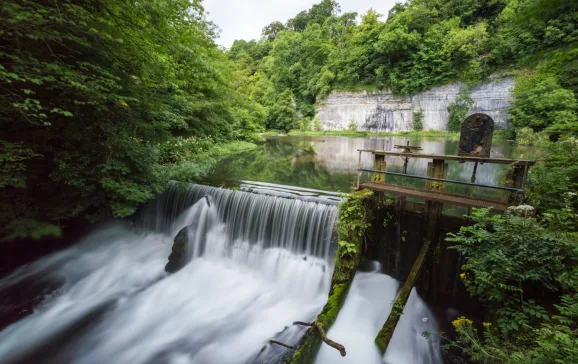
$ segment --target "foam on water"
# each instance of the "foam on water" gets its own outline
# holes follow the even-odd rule
[[[0,331],[0,363],[169,363],[228,364],[262,362],[263,354],[273,363],[282,353],[278,347],[267,344],[268,339],[276,335],[289,344],[297,343],[305,328],[292,326],[292,321],[312,321],[327,300],[335,245],[333,234],[336,211],[335,206],[198,186],[179,191],[173,185],[167,193],[143,211],[138,225],[144,228],[144,232],[122,223],[107,226],[70,248],[39,260],[14,272],[0,281],[0,294],[9,294],[26,282],[40,283],[57,287],[35,308],[34,313]],[[348,348],[348,356],[335,361],[323,347],[317,363],[379,363],[383,360],[377,356],[373,338],[386,317],[398,285],[393,279],[381,274],[358,273],[342,313],[328,335]],[[188,227],[189,264],[175,274],[167,275],[164,270],[174,237],[184,227]],[[414,344],[387,353],[385,360],[392,363],[418,362],[427,355],[413,356]],[[413,320],[395,332],[394,340],[411,341],[417,332]],[[425,307],[415,294],[409,301],[421,304],[421,308],[407,312],[404,316],[423,316]]]

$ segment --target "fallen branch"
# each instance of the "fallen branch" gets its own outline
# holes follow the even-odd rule
[[[325,332],[323,328],[315,321],[310,323],[298,321],[292,323],[296,325],[308,326],[312,327],[315,326],[319,332],[324,342],[328,345],[334,348],[339,351],[342,357],[346,357],[346,351],[343,345],[342,345],[331,340],[327,337]]]
[[[293,350],[297,350],[297,347],[289,345],[273,339],[270,339],[269,342],[271,344],[276,344],[287,348]]]

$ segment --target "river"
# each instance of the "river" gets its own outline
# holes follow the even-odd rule
[[[34,301],[33,307],[27,312],[0,299],[0,314],[17,314],[22,317],[0,331],[0,363],[152,363],[240,364],[277,362],[289,350],[267,342],[271,336],[293,346],[306,330],[292,322],[313,320],[327,299],[336,248],[336,239],[333,229],[336,218],[335,196],[325,203],[194,185],[172,184],[167,192],[142,208],[132,221],[112,222],[102,226],[71,247],[37,260],[0,279],[0,296]],[[256,149],[222,160],[204,182],[217,186],[239,187],[246,180],[333,191],[348,191],[356,175],[357,149],[391,149],[393,145],[409,143],[421,146],[425,153],[456,153],[456,140],[391,138],[284,137],[270,139]],[[426,304],[413,292],[386,354],[382,357],[373,343],[373,338],[387,317],[401,283],[383,273],[376,261],[371,268],[357,273],[341,313],[328,336],[346,346],[348,354],[344,359],[333,349],[323,345],[316,364],[441,363],[439,343],[435,334],[427,339],[421,333],[439,330]],[[164,271],[174,238],[184,228],[188,241],[188,264],[177,273],[168,274]],[[504,177],[505,169],[486,164],[480,170],[480,183],[496,184]],[[533,150],[495,142],[495,153],[510,157],[524,157]],[[449,178],[468,181],[471,172],[466,165],[450,164]],[[425,164],[417,160],[409,162],[409,174],[425,174]],[[401,169],[400,160],[388,159],[388,164],[395,172]],[[369,154],[362,162],[369,167],[372,162]]]

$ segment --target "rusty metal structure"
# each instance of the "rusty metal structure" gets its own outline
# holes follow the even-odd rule
[[[494,128],[494,122],[492,118],[485,114],[478,113],[469,116],[462,122],[460,137],[458,155],[473,156],[486,157],[490,157],[491,147]]]
[[[529,168],[536,162],[532,160],[497,158],[490,157],[494,124],[493,120],[485,114],[474,114],[463,120],[458,155],[423,154],[418,153],[422,148],[408,145],[395,145],[395,149],[403,149],[402,152],[364,149],[358,150],[359,156],[356,188],[361,189],[366,188],[377,192],[392,194],[403,198],[412,197],[426,201],[427,210],[440,212],[443,204],[457,205],[472,208],[490,207],[497,212],[502,212],[522,201]],[[507,165],[511,167],[507,174],[506,183],[502,186],[486,185],[476,183],[476,176],[478,165],[486,163]],[[474,163],[473,172],[469,182],[451,180],[447,179],[448,166],[447,161],[456,161],[460,163]],[[404,181],[408,178],[426,180],[425,189],[421,189],[385,183],[387,175],[402,176]],[[410,158],[429,159],[427,176],[407,175],[407,166]],[[480,187],[504,191],[501,201],[483,199],[472,197],[472,192],[474,187]],[[403,173],[399,173],[387,171],[386,156],[402,157],[404,161]],[[469,186],[469,195],[450,194],[445,191],[448,183]],[[361,165],[362,153],[372,153],[374,161],[373,169],[365,168]],[[371,172],[371,182],[361,182],[361,172]]]

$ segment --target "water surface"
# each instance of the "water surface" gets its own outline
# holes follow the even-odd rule
[[[215,168],[213,172],[204,182],[211,185],[232,187],[244,180],[265,182],[330,191],[350,192],[357,176],[359,149],[372,149],[390,151],[401,151],[393,146],[410,144],[421,147],[421,154],[436,154],[457,155],[459,138],[401,137],[403,136],[354,138],[333,136],[286,136],[268,138],[266,143],[255,149],[222,160]],[[522,159],[537,159],[541,154],[540,150],[534,147],[515,145],[510,141],[493,140],[491,157]],[[504,186],[508,166],[487,163],[478,165],[475,183],[492,186]],[[497,200],[503,199],[503,191],[480,187],[471,188],[467,186],[447,183],[446,192],[462,194],[470,194],[475,197]],[[461,163],[454,161],[448,161],[448,180],[471,182],[474,163]],[[429,159],[410,159],[407,171],[408,175],[426,176]],[[386,177],[388,183],[398,184],[418,188],[425,188],[425,180],[413,179],[390,175]],[[387,171],[402,173],[404,161],[401,157],[386,156]],[[373,155],[370,153],[362,153],[362,168],[373,168]],[[363,172],[361,180],[370,180],[370,174]]]

